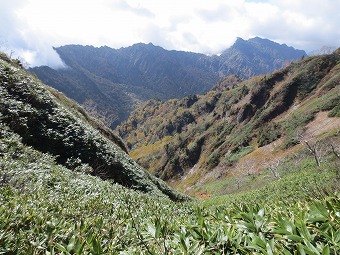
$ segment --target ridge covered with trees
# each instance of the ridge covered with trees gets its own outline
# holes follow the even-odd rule
[[[313,150],[310,145],[325,144],[322,153],[332,152],[332,146],[339,144],[340,106],[339,67],[340,57],[339,50],[332,54],[305,58],[273,73],[256,77],[243,81],[238,76],[229,76],[216,85],[212,90],[203,95],[190,96],[182,99],[174,99],[167,101],[152,100],[148,101],[135,110],[125,122],[116,129],[125,141],[130,151],[130,155],[153,174],[176,185],[184,190],[198,183],[229,177],[233,179],[240,175],[255,176],[278,161],[282,161],[297,150],[308,149],[312,155],[321,153]],[[246,181],[243,185],[248,186]]]

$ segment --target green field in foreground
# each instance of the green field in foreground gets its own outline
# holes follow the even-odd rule
[[[339,180],[338,166],[334,159],[320,167],[303,168],[263,187],[259,190],[215,198],[202,202],[190,202],[176,203],[169,200],[134,191],[86,174],[86,169],[80,168],[73,172],[57,164],[52,156],[38,152],[22,144],[19,137],[2,126],[0,144],[0,254],[338,254],[340,250],[340,195],[336,191]]]

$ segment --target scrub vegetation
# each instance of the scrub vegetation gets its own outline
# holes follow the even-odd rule
[[[163,116],[163,122],[155,126],[145,124],[144,129],[151,128],[160,137],[152,137],[145,133],[138,134],[140,141],[151,141],[135,155],[161,150],[163,155],[174,155],[175,143],[186,143],[188,147],[179,149],[181,154],[167,159],[170,165],[182,166],[186,162],[204,160],[207,170],[219,167],[221,163],[232,165],[244,163],[245,170],[250,173],[191,187],[193,192],[211,192],[215,195],[203,201],[196,200],[174,190],[164,182],[145,171],[128,156],[124,143],[113,132],[91,117],[76,103],[43,84],[23,69],[18,61],[11,60],[4,53],[0,56],[0,254],[199,254],[339,254],[340,247],[339,147],[339,131],[333,128],[318,133],[317,140],[306,140],[309,146],[303,145],[307,133],[301,133],[293,123],[311,123],[323,118],[315,109],[326,111],[328,115],[337,118],[337,98],[333,95],[339,86],[325,79],[325,89],[308,107],[296,109],[295,113],[279,120],[276,125],[263,122],[260,128],[266,129],[269,136],[257,137],[254,132],[257,122],[249,115],[236,110],[243,105],[242,100],[249,93],[262,90],[245,83],[225,90],[229,91],[219,95],[217,89],[206,94],[207,100],[194,96],[181,101],[175,100],[167,102],[168,106],[175,104],[181,107],[175,110],[183,122]],[[251,166],[255,164],[255,157],[246,158],[250,155],[259,155],[259,146],[253,142],[259,140],[264,147],[278,139],[282,139],[282,146],[295,152],[281,158],[277,165],[268,160],[267,169],[257,173]],[[225,106],[229,114],[249,116],[242,121],[243,128],[232,136],[236,124],[232,122],[225,116],[215,119],[210,119],[222,97],[227,97]],[[225,137],[232,151],[221,158],[220,154],[224,147]],[[197,125],[197,117],[190,106],[201,111],[201,117],[206,120]],[[151,100],[152,109],[163,108],[162,103]],[[179,132],[190,134],[189,130],[198,136],[186,139]],[[255,116],[274,116],[265,111],[255,112]],[[295,133],[299,135],[297,146],[291,139]],[[215,141],[210,145],[211,153],[207,155],[207,141]],[[310,120],[306,111],[317,116]],[[136,131],[141,132],[140,123],[136,124]],[[137,146],[131,137],[129,146]],[[163,158],[155,153],[155,162]],[[320,151],[318,145],[328,145]],[[224,114],[221,109],[215,114]],[[225,125],[216,125],[223,120]],[[282,130],[292,130],[286,134]],[[306,125],[307,130],[314,127]]]

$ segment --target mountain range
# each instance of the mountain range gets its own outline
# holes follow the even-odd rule
[[[335,254],[339,253],[340,205],[339,185],[340,139],[340,48],[332,54],[305,58],[273,73],[254,77],[244,81],[236,75],[225,77],[206,93],[164,101],[153,99],[142,104],[132,113],[130,118],[117,128],[125,142],[100,121],[93,118],[77,103],[60,92],[44,84],[24,68],[19,59],[13,59],[0,52],[0,254],[101,254]],[[175,186],[205,201],[200,201],[176,191],[168,185]],[[147,173],[131,156],[147,168]],[[168,184],[156,177],[152,173],[167,180]]]
[[[31,69],[43,82],[55,88],[79,103],[94,116],[99,118],[112,128],[116,127],[122,121],[128,118],[130,112],[134,110],[138,104],[149,99],[156,98],[163,100],[174,98],[180,98],[190,95],[203,93],[207,91],[222,78],[231,74],[237,75],[241,78],[247,79],[255,75],[267,73],[282,67],[305,56],[305,52],[261,38],[257,37],[247,40],[237,39],[234,45],[224,51],[219,55],[208,56],[203,54],[179,51],[168,51],[156,45],[139,43],[129,47],[117,49],[106,47],[96,48],[92,46],[68,45],[54,48],[67,67],[62,69],[55,70],[47,66],[35,67]]]

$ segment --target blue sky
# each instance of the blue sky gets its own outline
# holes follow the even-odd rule
[[[125,47],[140,42],[147,43],[151,42],[164,48],[197,52],[208,54],[217,54],[231,45],[239,37],[246,39],[258,36],[301,49],[308,51],[320,48],[325,45],[340,47],[340,0],[199,0],[95,0],[0,0],[0,50],[10,50],[26,60],[31,66],[40,65],[61,66],[62,64],[52,48],[67,44],[78,44],[100,46],[105,45],[115,48]]]

